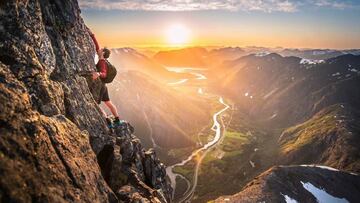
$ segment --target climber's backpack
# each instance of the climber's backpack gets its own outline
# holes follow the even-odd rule
[[[105,60],[107,65],[107,76],[105,78],[101,78],[101,80],[105,83],[111,83],[113,81],[117,74],[117,70],[116,70],[115,66],[114,66],[107,60]],[[100,71],[99,68],[98,66],[98,71]]]
[[[107,74],[106,78],[104,78],[101,80],[105,83],[111,83],[113,81],[117,74],[117,70],[116,70],[115,66],[114,66],[107,60],[106,59],[107,67]]]

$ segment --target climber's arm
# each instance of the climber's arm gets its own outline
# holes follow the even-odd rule
[[[98,52],[100,48],[98,43],[96,39],[94,34],[92,34],[90,35],[94,43],[96,48],[96,52]]]
[[[100,59],[99,62],[100,68],[99,77],[102,78],[106,78],[107,74],[107,64],[105,60],[106,59]]]
[[[88,31],[92,39],[94,44],[95,44],[96,50],[96,52],[98,52],[100,48],[99,44],[95,36],[90,30],[89,28]]]
[[[94,80],[98,78],[98,77],[102,78],[106,78],[107,74],[107,65],[105,59],[100,59],[98,63],[98,64],[100,67],[100,72],[93,72],[92,75],[93,73],[92,77]]]

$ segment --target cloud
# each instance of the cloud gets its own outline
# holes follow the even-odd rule
[[[353,5],[348,2],[341,1],[327,0],[316,0],[314,1],[314,5],[315,5],[319,7],[326,7],[338,9],[342,9],[351,8]]]
[[[299,10],[304,7],[314,6],[319,7],[325,7],[337,9],[342,9],[351,8],[353,5],[349,2],[334,0],[309,0],[305,1],[297,0],[79,0],[81,8],[86,9],[90,8],[95,9],[102,9],[111,10],[115,9],[122,10],[137,10],[160,11],[182,11],[205,10],[249,11],[276,12],[294,12]]]
[[[143,10],[166,11],[182,11],[205,10],[225,10],[236,11],[240,10],[247,11],[255,11],[272,12],[276,11],[285,12],[293,12],[297,10],[297,7],[295,3],[288,0],[210,0],[151,0],[79,0],[80,6],[84,8],[108,9],[131,10]]]

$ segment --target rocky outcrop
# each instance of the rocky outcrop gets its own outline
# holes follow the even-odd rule
[[[232,196],[227,196],[221,197],[213,202],[240,202],[244,203],[263,202],[307,202],[311,203],[322,202],[360,202],[360,186],[360,176],[356,174],[352,174],[339,171],[335,169],[321,166],[310,165],[308,166],[282,166],[272,168],[262,174],[245,186],[241,192]]]
[[[32,0],[28,1],[4,1],[0,3],[0,144],[0,202],[135,202],[139,200],[146,202],[170,202],[171,188],[166,178],[165,168],[156,157],[154,151],[145,151],[138,140],[132,134],[129,125],[125,124],[111,131],[106,127],[104,119],[92,96],[96,94],[98,82],[87,81],[77,73],[84,71],[91,71],[95,69],[93,58],[95,52],[86,27],[80,15],[80,10],[76,1],[69,0],[65,1],[55,0],[44,1]],[[95,92],[88,91],[91,86]]]
[[[1,115],[0,160],[0,172],[1,176],[0,185],[0,198],[1,202],[92,202],[111,202],[117,198],[107,185],[101,175],[97,161],[89,143],[89,135],[86,130],[82,132],[79,128],[63,115],[45,116],[32,109],[31,103],[31,99],[24,84],[17,80],[7,67],[1,63],[0,68],[0,79]]]

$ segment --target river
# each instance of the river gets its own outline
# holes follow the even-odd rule
[[[218,97],[218,102],[225,107],[213,114],[212,120],[213,124],[212,129],[215,133],[213,139],[204,145],[200,148],[191,153],[192,154],[180,162],[166,168],[167,175],[170,177],[171,185],[175,193],[176,185],[176,177],[184,178],[187,183],[188,187],[182,198],[181,198],[179,202],[186,201],[191,198],[196,188],[197,184],[198,177],[198,173],[201,163],[207,152],[211,147],[218,143],[221,137],[222,133],[222,124],[218,121],[222,114],[231,107],[223,101],[225,100],[221,97]],[[201,153],[202,151],[203,153],[199,160],[198,160],[194,169],[195,173],[194,174],[192,188],[190,185],[190,181],[180,174],[173,172],[174,167],[179,166],[183,166]],[[203,80],[208,79],[198,71],[201,71],[205,69],[181,68],[178,67],[176,68],[171,67],[167,70],[179,73],[189,73],[195,75],[197,80]],[[198,92],[200,95],[204,95],[203,89],[199,87]],[[188,81],[184,79],[179,81],[185,81],[181,83],[169,83],[169,85],[177,84],[181,84]],[[174,198],[174,192],[173,195]]]

